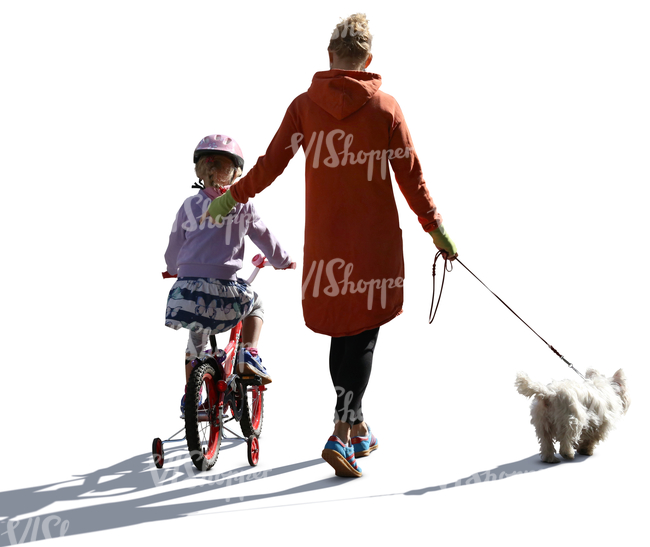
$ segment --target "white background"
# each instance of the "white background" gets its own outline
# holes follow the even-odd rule
[[[648,494],[645,385],[648,379],[647,198],[650,140],[650,10],[645,2],[561,1],[355,2],[43,2],[0,2],[2,255],[3,309],[0,386],[0,517],[58,516],[70,523],[64,543],[102,545],[133,538],[174,546],[184,541],[282,539],[289,545],[392,539],[468,545],[498,537],[504,545],[541,543],[545,527],[554,538],[637,544],[644,504],[631,498]],[[314,72],[328,69],[326,46],[335,23],[356,10],[367,13],[374,37],[372,70],[383,76],[383,90],[397,98],[407,119],[431,191],[463,261],[530,324],[583,372],[590,366],[608,374],[623,366],[634,402],[617,430],[592,458],[541,467],[526,400],[512,387],[518,369],[541,381],[576,376],[458,264],[449,275],[436,321],[428,326],[434,247],[398,193],[406,266],[404,315],[382,328],[364,408],[382,447],[363,462],[364,478],[341,481],[317,458],[331,430],[333,395],[327,368],[328,339],[305,328],[300,305],[304,183],[301,152],[280,178],[254,200],[261,215],[301,265],[296,272],[263,271],[255,283],[268,311],[259,349],[275,380],[268,391],[259,480],[228,486],[208,480],[248,471],[244,446],[224,447],[214,472],[205,477],[184,471],[160,487],[149,470],[151,440],[178,430],[186,333],[164,328],[163,315],[170,282],[161,280],[168,234],[176,212],[194,180],[191,152],[204,135],[220,132],[238,139],[249,167],[263,154],[293,97],[307,89]],[[488,481],[502,471],[518,476]],[[461,480],[462,488],[437,488]]]

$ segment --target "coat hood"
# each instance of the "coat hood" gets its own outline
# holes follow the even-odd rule
[[[381,75],[360,71],[337,70],[339,69],[315,73],[312,83],[307,92],[308,97],[332,116],[340,121],[360,109],[371,98],[375,95],[381,85]]]

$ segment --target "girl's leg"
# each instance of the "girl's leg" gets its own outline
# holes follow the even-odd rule
[[[369,380],[372,367],[372,359],[377,340],[379,328],[375,328],[353,336],[332,338],[330,352],[330,374],[337,394],[334,435],[338,436],[343,442],[348,442],[351,436],[366,435],[368,431],[363,417],[362,406],[362,399]]]
[[[242,345],[246,348],[257,348],[264,319],[264,308],[260,296],[247,286],[249,292],[247,296],[252,304],[246,310],[246,314],[242,321]]]
[[[261,376],[264,384],[269,383],[272,381],[266,370],[263,366],[257,350],[264,317],[264,310],[261,300],[257,294],[253,292],[252,306],[247,314],[242,321],[242,351],[239,362],[239,373],[244,374],[247,370]],[[247,350],[245,353],[243,349]]]
[[[249,350],[252,350],[257,357],[257,349],[263,323],[263,319],[256,315],[249,315],[243,319],[242,330],[242,347]],[[243,374],[246,369],[244,360],[240,355],[239,368],[239,373]]]
[[[185,363],[186,384],[192,372],[191,362],[196,358],[202,355],[208,344],[210,331],[205,330],[197,332],[190,331],[189,336],[188,345],[186,350]]]
[[[257,315],[251,314],[244,318],[242,328],[242,345],[247,348],[251,347],[257,349],[263,323],[263,319]]]

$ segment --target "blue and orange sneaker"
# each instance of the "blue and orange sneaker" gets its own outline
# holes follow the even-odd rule
[[[361,470],[356,461],[354,450],[350,444],[346,445],[335,435],[330,436],[322,452],[322,458],[333,467],[337,476],[344,477],[358,477],[362,476]]]
[[[368,456],[370,453],[378,448],[378,440],[372,433],[369,427],[367,436],[356,436],[351,438],[351,444],[354,450],[355,456],[358,458]]]
[[[260,377],[263,385],[273,382],[266,369],[262,364],[262,360],[257,354],[253,355],[248,349],[242,348],[239,355],[240,370],[243,370],[242,375],[251,374],[256,375]]]

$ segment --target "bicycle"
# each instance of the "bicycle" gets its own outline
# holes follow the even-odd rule
[[[259,438],[262,430],[265,387],[260,376],[245,374],[240,376],[238,369],[241,340],[242,321],[230,330],[230,338],[224,349],[217,349],[215,335],[210,336],[211,348],[206,351],[204,357],[196,359],[187,386],[185,398],[185,427],[164,441],[159,438],[153,439],[152,450],[154,462],[157,468],[162,468],[164,464],[164,453],[163,444],[186,441],[192,461],[197,469],[204,471],[211,469],[216,463],[225,430],[239,439],[247,442],[248,461],[251,466],[257,466],[259,459]],[[265,257],[258,253],[252,260],[255,268],[246,283],[252,284],[260,269],[270,264]],[[224,425],[233,420],[239,422],[243,436],[238,435]],[[182,439],[173,439],[184,430],[186,436]],[[176,277],[164,274],[163,277]]]

